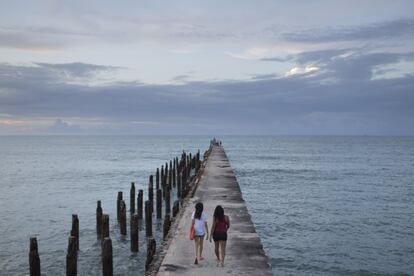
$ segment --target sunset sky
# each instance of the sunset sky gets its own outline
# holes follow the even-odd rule
[[[414,135],[414,1],[347,1],[0,1],[0,135],[27,134],[205,134],[211,135],[249,134]]]

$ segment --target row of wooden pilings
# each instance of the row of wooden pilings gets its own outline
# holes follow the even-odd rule
[[[145,228],[147,247],[145,269],[148,270],[156,252],[156,242],[153,236],[152,220],[154,211],[157,219],[162,219],[162,207],[164,201],[165,211],[163,226],[163,239],[164,241],[170,229],[171,223],[171,217],[175,217],[179,211],[182,200],[186,197],[190,190],[190,184],[193,177],[198,174],[201,166],[200,154],[199,150],[194,156],[183,151],[180,159],[177,157],[156,170],[155,179],[155,209],[154,206],[154,179],[153,174],[149,176],[147,199],[144,203],[144,191],[139,188],[137,196],[134,182],[131,183],[130,192],[130,239],[131,243],[130,247],[132,252],[138,252],[139,248],[139,231],[138,226],[140,220],[145,220]],[[109,229],[109,214],[104,214],[100,200],[98,200],[96,211],[96,228],[97,236],[101,241],[101,246],[102,272],[104,276],[108,276],[113,275],[113,269],[112,242]],[[72,276],[77,275],[77,264],[79,245],[79,219],[77,214],[72,214],[72,227],[68,241],[68,245],[66,259],[66,276]],[[38,276],[41,274],[40,263],[40,259],[38,251],[38,245],[36,237],[30,237],[29,263],[31,276]],[[117,197],[116,205],[117,219],[119,226],[121,235],[127,235],[127,223],[126,206],[123,196],[123,192],[119,191]],[[172,189],[176,189],[176,196],[178,198],[174,201],[171,214],[171,193]]]

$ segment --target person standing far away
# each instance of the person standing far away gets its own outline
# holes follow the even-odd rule
[[[208,240],[209,232],[208,233],[207,215],[203,210],[203,204],[199,201],[195,206],[195,210],[192,214],[192,224],[194,228],[195,232],[194,243],[195,241],[195,259],[194,264],[198,264],[198,262],[204,259],[202,255],[203,247],[203,241],[205,234],[206,236],[206,240]]]
[[[215,243],[215,254],[217,258],[217,266],[222,265],[220,266],[224,267],[224,260],[226,251],[227,235],[227,231],[230,226],[230,221],[228,216],[224,214],[224,209],[219,204],[215,209],[213,219],[212,228],[211,226],[210,243],[211,241],[212,237]]]

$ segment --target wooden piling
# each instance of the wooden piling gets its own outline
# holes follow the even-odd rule
[[[76,214],[72,214],[72,227],[70,235],[75,237],[76,239],[76,249],[79,250],[79,222],[78,215]]]
[[[120,191],[118,192],[117,201],[117,219],[118,223],[120,219],[120,203],[123,199],[123,195],[122,191]]]
[[[133,214],[131,218],[130,228],[131,242],[131,251],[134,252],[138,252],[139,248],[139,237],[138,220],[138,216],[137,214]]]
[[[103,239],[102,248],[102,256],[103,276],[113,276],[113,260],[112,247],[112,243],[111,238],[107,237]]]
[[[163,198],[165,198],[165,189],[166,185],[165,180],[165,174],[164,167],[162,164],[161,169],[161,185]]]
[[[145,201],[145,219],[146,231],[146,235],[147,237],[151,237],[152,235],[152,215],[150,202],[148,201],[149,200]]]
[[[182,191],[181,178],[181,174],[177,174],[177,198],[179,198],[180,200]]]
[[[149,176],[148,191],[148,198],[151,204],[151,210],[153,213],[154,207],[154,198],[153,181],[153,175],[151,175]]]
[[[181,174],[181,198],[185,198],[186,194],[186,187],[187,189],[186,180],[186,171],[185,167],[184,167]]]
[[[101,201],[99,200],[97,201],[96,218],[96,229],[98,238],[101,238],[102,232],[102,217],[103,211],[101,205]]]
[[[175,200],[173,205],[172,214],[173,217],[177,217],[176,216],[179,211],[179,200]]]
[[[170,196],[170,190],[168,186],[166,188],[165,206],[166,214],[170,214],[171,212]]]
[[[69,276],[76,276],[77,274],[77,254],[76,241],[76,237],[72,236],[70,236],[68,242],[68,246],[66,258],[66,275]]]
[[[132,214],[135,213],[135,183],[133,182],[131,182],[130,195],[130,211]]]
[[[155,239],[154,239],[151,237],[147,239],[147,255],[145,267],[146,272],[148,270],[153,259],[154,254],[156,253],[156,244]]]
[[[102,217],[102,240],[103,242],[104,238],[108,238],[110,234],[109,229],[109,215],[107,214],[103,214]]]
[[[168,234],[171,224],[171,219],[170,214],[166,214],[164,219],[163,230],[163,240],[166,240],[166,238]]]
[[[41,275],[40,262],[40,258],[38,253],[38,249],[37,238],[35,237],[31,237],[30,240],[29,260],[30,274],[30,276],[39,276]]]
[[[126,205],[124,201],[122,200],[120,204],[120,233],[121,235],[125,235],[127,234],[126,223]]]
[[[156,173],[156,189],[157,191],[160,187],[160,173],[159,168],[157,168]]]
[[[156,192],[156,209],[157,219],[163,218],[162,217],[162,194],[161,189],[158,189]]]
[[[138,218],[141,219],[143,218],[143,190],[141,189],[139,190],[138,190],[137,209]]]
[[[172,169],[169,170],[168,179],[168,186],[171,190],[172,184]]]
[[[173,172],[172,176],[173,180],[172,178],[173,183],[173,187],[176,187],[176,160],[175,158],[173,162],[173,167],[172,172]]]

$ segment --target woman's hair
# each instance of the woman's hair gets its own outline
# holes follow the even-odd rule
[[[214,218],[216,219],[220,219],[220,220],[224,218],[224,210],[221,205],[218,205],[215,209],[214,214]]]
[[[198,202],[195,206],[195,213],[194,217],[195,219],[199,219],[199,220],[201,219],[201,215],[203,211],[203,204],[200,202]]]

